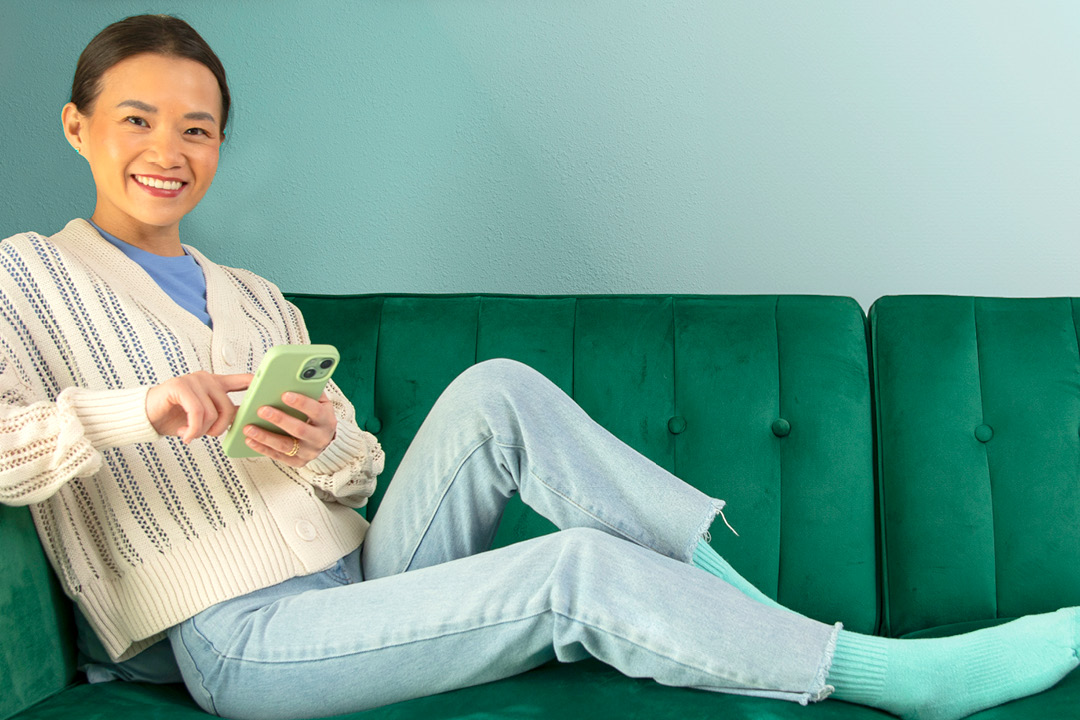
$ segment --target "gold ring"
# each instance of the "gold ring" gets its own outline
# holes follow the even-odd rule
[[[294,437],[294,442],[293,446],[290,451],[286,452],[285,455],[289,457],[294,457],[297,453],[299,449],[300,445],[300,441]]]

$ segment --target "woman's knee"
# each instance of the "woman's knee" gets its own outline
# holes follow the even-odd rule
[[[500,358],[483,361],[472,366],[461,373],[447,388],[447,394],[459,394],[466,395],[476,400],[493,399],[504,399],[532,387],[544,386],[550,383],[542,374],[525,364],[511,359]]]

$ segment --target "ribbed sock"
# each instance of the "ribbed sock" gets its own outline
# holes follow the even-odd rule
[[[738,573],[732,567],[723,557],[716,553],[703,537],[698,542],[694,552],[692,561],[693,565],[708,572],[713,575],[724,580],[751,598],[768,606],[781,609],[785,608],[764,594]]]
[[[1052,613],[1028,616],[1003,625],[948,638],[904,640],[882,638],[841,631],[827,682],[836,688],[831,697],[876,707],[911,720],[954,720],[993,706],[1050,688],[1080,664],[1076,653],[1080,643],[1080,608],[1068,608]]]

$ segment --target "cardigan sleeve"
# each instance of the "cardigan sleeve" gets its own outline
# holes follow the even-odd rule
[[[376,488],[376,477],[383,471],[384,456],[381,446],[373,435],[361,429],[356,422],[354,409],[348,398],[331,379],[324,390],[333,405],[337,421],[336,435],[323,452],[298,471],[301,477],[313,487],[322,499],[357,508],[363,507]],[[281,303],[285,310],[284,320],[289,332],[289,343],[310,344],[310,338],[300,310],[281,296]]]
[[[159,438],[146,416],[145,397],[148,388],[140,387],[128,390],[94,391],[73,387],[64,389],[54,402],[33,399],[29,390],[20,380],[11,363],[0,356],[0,502],[10,505],[28,505],[48,499],[70,479],[94,474],[102,465],[101,449],[131,443]]]
[[[375,489],[377,476],[383,471],[384,457],[380,444],[373,435],[360,429],[355,421],[353,407],[332,381],[327,384],[326,391],[333,404],[338,421],[335,437],[323,452],[298,471],[326,499],[333,499],[342,504],[355,508],[363,507]]]

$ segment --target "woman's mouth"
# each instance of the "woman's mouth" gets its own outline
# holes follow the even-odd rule
[[[140,187],[152,195],[158,197],[177,197],[188,183],[182,181],[154,176],[142,175],[132,175],[132,177]]]

